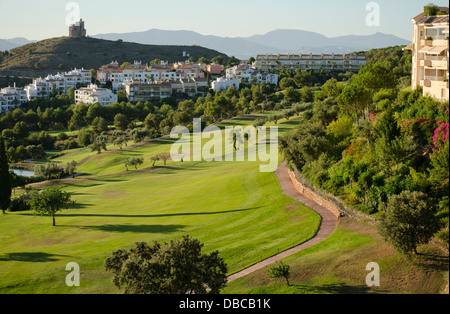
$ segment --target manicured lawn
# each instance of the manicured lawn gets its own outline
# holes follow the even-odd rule
[[[104,271],[103,263],[113,250],[131,246],[136,242],[165,241],[188,234],[205,243],[204,252],[219,250],[228,265],[230,274],[311,238],[316,233],[321,218],[314,212],[282,194],[275,173],[260,173],[259,162],[192,162],[177,163],[170,161],[165,168],[161,160],[154,169],[148,160],[151,156],[169,151],[173,140],[155,142],[132,150],[112,151],[97,155],[87,151],[77,152],[65,159],[78,161],[92,155],[90,159],[77,170],[89,174],[73,180],[58,182],[66,184],[64,189],[72,194],[77,203],[75,207],[59,214],[56,220],[57,226],[52,229],[50,217],[33,216],[31,212],[9,213],[0,219],[0,269],[0,293],[113,293],[118,292],[111,282],[111,276]],[[65,285],[66,265],[70,262],[77,262],[82,269],[81,288],[69,288]],[[137,155],[144,155],[146,162],[140,169],[126,172],[122,160]],[[251,124],[251,119],[235,121],[244,125]],[[290,121],[287,129],[294,124]]]

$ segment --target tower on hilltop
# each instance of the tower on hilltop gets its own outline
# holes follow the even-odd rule
[[[81,18],[79,22],[77,22],[69,27],[69,37],[86,37],[87,32],[86,31],[84,22]]]

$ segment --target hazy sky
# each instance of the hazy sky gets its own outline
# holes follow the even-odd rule
[[[276,29],[298,29],[318,32],[328,37],[347,35],[366,35],[378,32],[396,35],[411,41],[412,31],[411,18],[421,12],[424,6],[431,1],[437,5],[448,6],[448,0],[380,0],[376,1],[356,0],[200,0],[130,0],[126,1],[110,0],[80,0],[76,1],[56,0],[0,0],[0,38],[5,39],[20,37],[37,40],[53,37],[66,36],[68,32],[66,20],[75,16],[74,5],[67,11],[66,6],[72,2],[79,6],[81,18],[86,21],[88,36],[103,33],[119,33],[145,31],[153,28],[168,30],[191,30],[206,35],[213,35],[233,37],[249,36],[257,34],[263,34]],[[366,6],[374,1],[379,7],[379,26],[368,26],[366,22],[367,15],[375,11],[367,11]]]

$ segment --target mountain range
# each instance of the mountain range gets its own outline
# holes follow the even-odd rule
[[[17,47],[31,43],[36,41],[31,41],[25,38],[19,37],[15,38],[9,39],[0,39],[0,51],[10,50]]]
[[[393,35],[381,33],[376,33],[372,35],[355,35],[334,37],[330,38],[315,32],[299,30],[276,30],[263,35],[256,35],[248,37],[224,37],[209,35],[203,35],[196,32],[183,30],[175,31],[152,29],[143,32],[99,34],[91,36],[99,39],[116,40],[121,39],[128,42],[133,42],[142,44],[163,45],[197,45],[216,50],[243,60],[254,57],[259,54],[298,53],[348,53],[358,51],[365,51],[376,48],[381,48],[400,45],[409,45],[411,42]]]
[[[229,56],[234,56],[245,61],[250,57],[255,57],[259,54],[300,53],[304,54],[311,53],[349,53],[357,51],[366,51],[371,49],[410,44],[411,42],[396,36],[379,32],[371,35],[353,35],[334,37],[328,37],[315,32],[299,30],[275,30],[263,35],[257,35],[246,37],[223,37],[211,35],[205,35],[192,31],[183,30],[177,31],[153,29],[147,31],[126,33],[113,33],[93,35],[93,38],[115,41],[120,39],[127,42],[149,45],[170,45],[199,46],[219,51]],[[0,51],[9,50],[27,44],[35,42],[24,38],[14,38],[12,39],[0,39]]]

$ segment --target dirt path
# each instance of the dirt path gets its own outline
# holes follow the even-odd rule
[[[279,254],[267,259],[229,277],[228,278],[228,282],[238,279],[256,271],[307,248],[316,244],[326,239],[333,233],[337,226],[338,220],[332,212],[319,205],[315,202],[302,196],[295,188],[289,176],[286,162],[283,162],[278,168],[275,173],[276,174],[282,188],[284,194],[302,203],[315,211],[322,217],[322,221],[318,231],[314,237],[300,245],[287,250]]]

